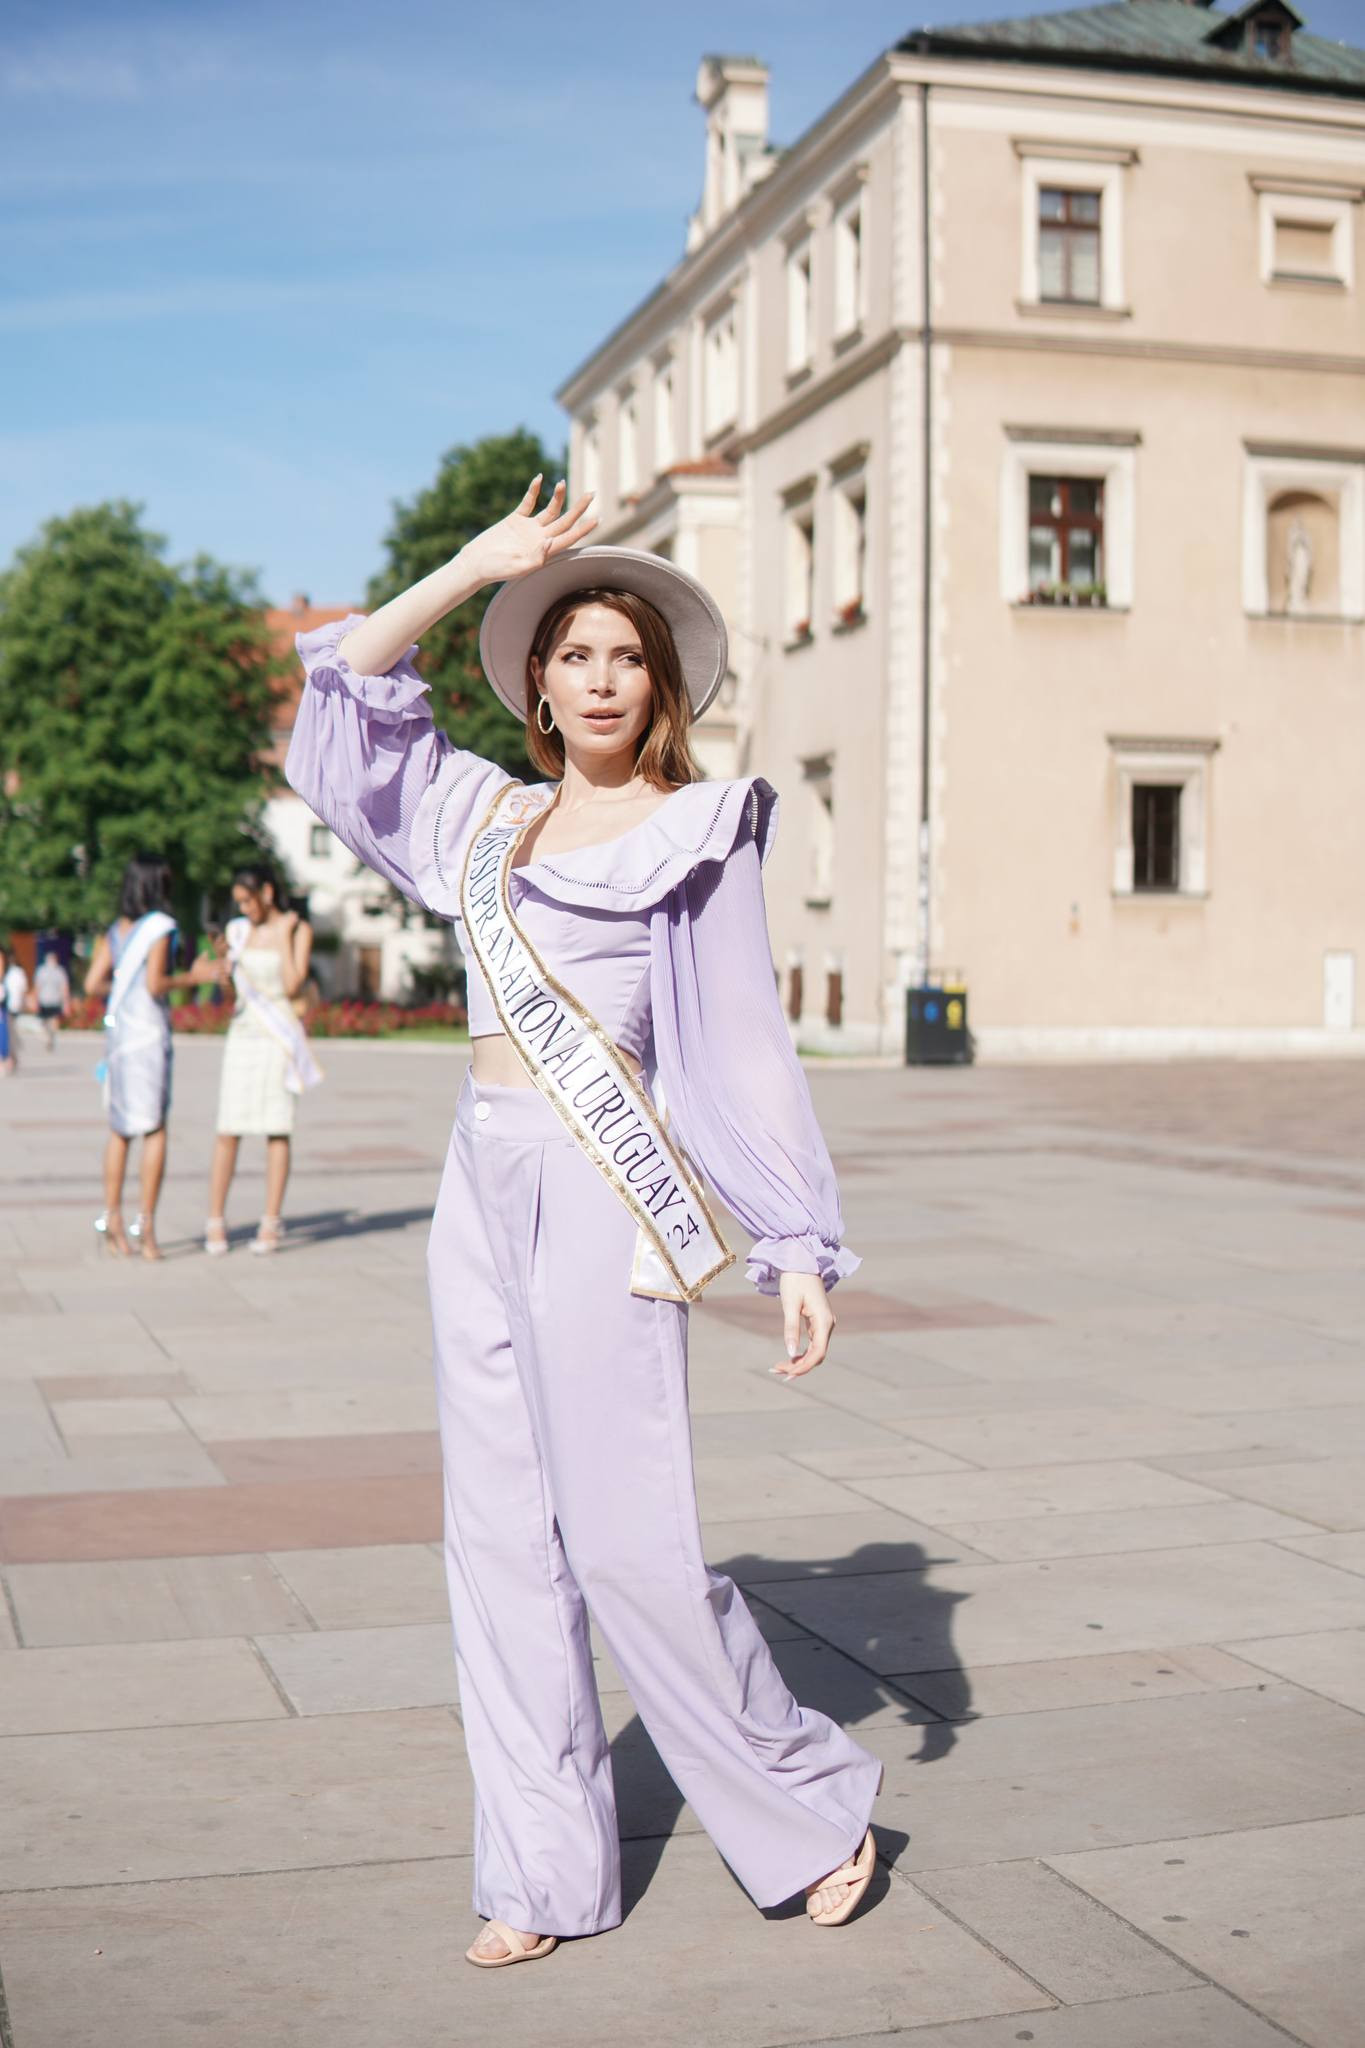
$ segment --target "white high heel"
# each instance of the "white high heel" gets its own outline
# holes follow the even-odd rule
[[[207,1218],[203,1246],[206,1253],[211,1257],[220,1257],[226,1255],[230,1249],[226,1231],[225,1217]]]

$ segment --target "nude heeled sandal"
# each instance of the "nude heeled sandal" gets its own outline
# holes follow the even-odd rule
[[[865,1895],[875,1870],[876,1854],[874,1838],[870,1827],[855,1857],[848,1860],[823,1880],[807,1898],[807,1913],[814,1925],[832,1927],[844,1924],[851,1916]],[[846,1889],[847,1895],[834,1904],[821,1908],[819,1902],[836,1889]]]
[[[487,1922],[484,1932],[492,1932],[504,1943],[507,1953],[499,1956],[480,1955],[473,1945],[466,1952],[466,1959],[477,1967],[494,1968],[520,1963],[547,1955],[557,1946],[557,1937],[543,1936],[537,1944],[530,1945],[505,1922],[495,1918]]]

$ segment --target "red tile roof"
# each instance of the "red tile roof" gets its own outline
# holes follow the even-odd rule
[[[294,648],[294,635],[346,617],[355,606],[315,606],[305,595],[297,595],[289,607],[269,608],[266,613],[266,624],[276,653],[289,664],[289,672],[278,684],[269,758],[275,766],[282,767],[302,690],[303,679]]]

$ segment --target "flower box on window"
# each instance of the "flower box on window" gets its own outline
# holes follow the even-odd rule
[[[792,627],[787,645],[793,647],[804,645],[812,641],[814,637],[810,620],[805,618],[795,623]]]
[[[1064,584],[1060,582],[1037,585],[1027,593],[1026,603],[1040,606],[1102,608],[1107,604],[1106,586],[1102,583]]]
[[[862,624],[867,616],[861,596],[850,600],[839,607],[836,614],[836,630],[847,630]]]

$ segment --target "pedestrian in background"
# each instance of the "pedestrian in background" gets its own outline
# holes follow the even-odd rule
[[[0,1077],[7,1077],[15,1071],[15,1060],[12,1048],[6,984],[10,958],[8,948],[0,941]]]
[[[70,984],[68,975],[55,951],[48,951],[44,955],[34,977],[34,993],[37,1000],[39,1016],[49,1053],[54,1049],[58,1026],[70,1012]]]
[[[282,1208],[289,1174],[296,1097],[322,1079],[294,1004],[309,979],[313,929],[295,910],[282,907],[280,882],[268,866],[255,863],[239,870],[231,892],[239,914],[226,925],[216,970],[219,981],[235,990],[236,1008],[225,1041],[204,1248],[213,1257],[228,1252],[226,1208],[242,1136],[264,1137],[266,1144],[266,1205],[250,1249],[260,1255],[277,1251],[282,1235]]]
[[[177,925],[168,908],[172,886],[171,868],[159,856],[143,853],[128,862],[122,881],[118,916],[97,941],[84,985],[86,995],[105,997],[106,1055],[100,1066],[110,1127],[104,1158],[104,1213],[95,1223],[112,1254],[130,1256],[130,1235],[137,1239],[143,1258],[154,1262],[162,1257],[155,1233],[155,1213],[165,1171],[172,1073],[172,1044],[168,996],[171,989],[196,987],[213,974],[213,963],[197,963],[189,972],[172,972]],[[123,1188],[131,1142],[141,1138],[140,1208],[131,1232],[125,1230],[122,1214]]]
[[[19,1044],[19,1021],[25,1010],[29,994],[29,980],[25,969],[10,949],[3,977],[3,1005],[6,1011],[7,1058],[10,1072],[15,1071],[18,1062]]]

